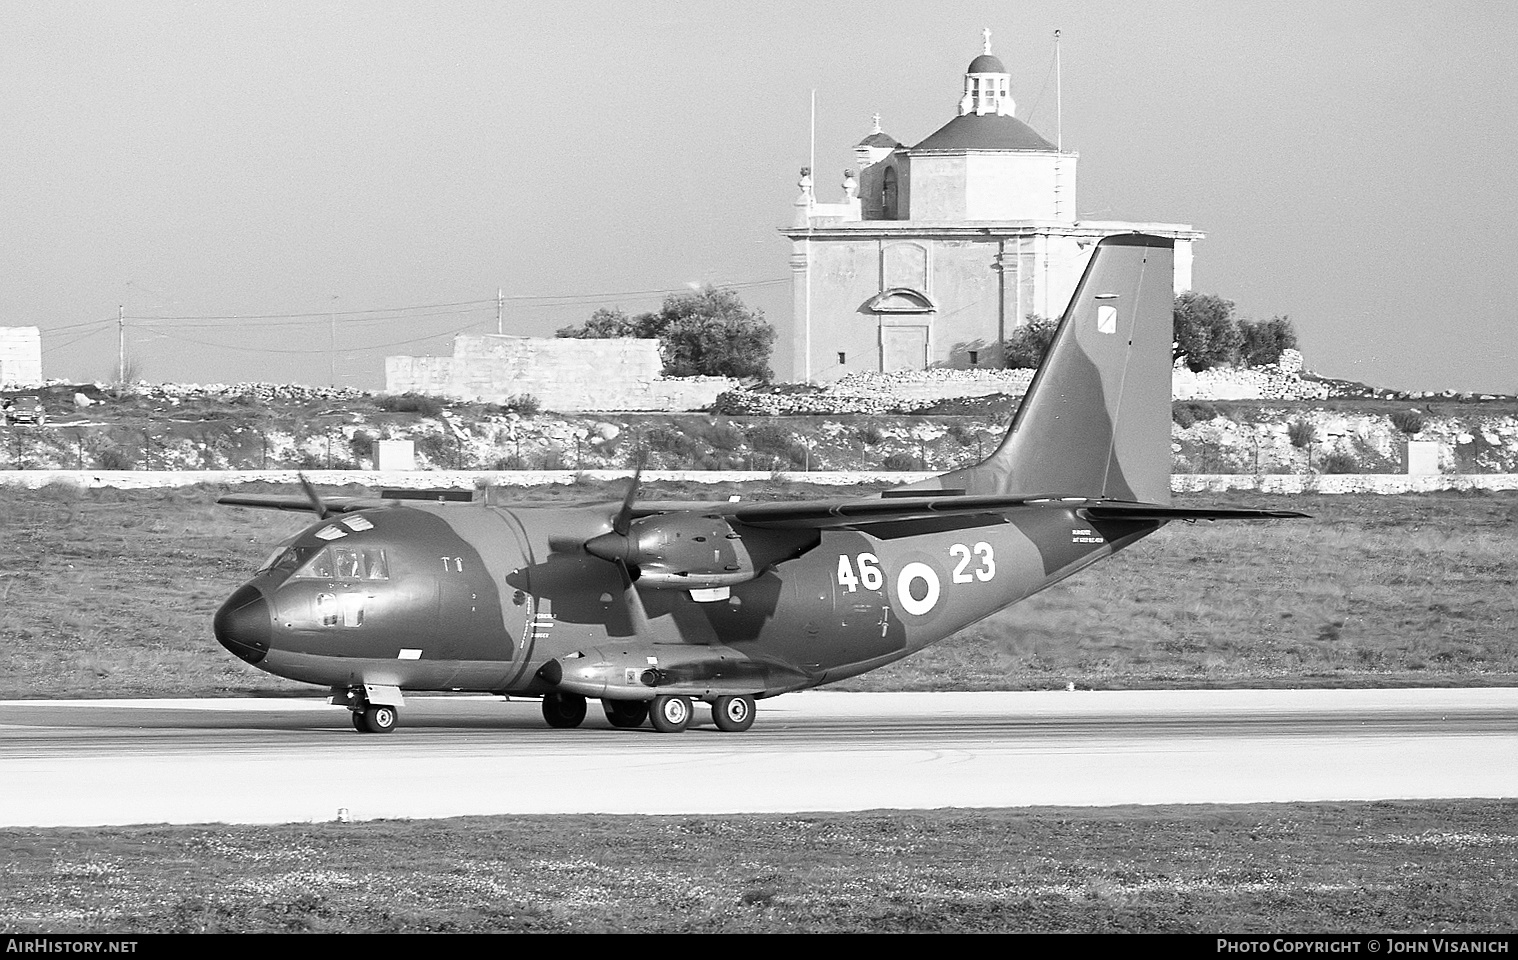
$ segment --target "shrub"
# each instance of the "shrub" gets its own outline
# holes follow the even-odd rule
[[[423,434],[415,442],[415,451],[434,466],[452,466],[457,468],[461,465],[455,462],[459,458],[457,442],[453,438],[440,432]]]
[[[1172,420],[1183,429],[1188,428],[1198,422],[1206,422],[1210,421],[1218,416],[1218,411],[1212,404],[1202,401],[1184,401],[1174,403],[1172,407]]]
[[[509,398],[501,405],[502,409],[508,412],[514,412],[525,417],[533,416],[539,413],[541,409],[540,401],[535,396],[528,394],[521,394]]]
[[[1308,421],[1299,419],[1290,423],[1288,427],[1288,436],[1292,445],[1300,449],[1305,448],[1315,440],[1317,435],[1315,427]]]
[[[1287,316],[1277,316],[1265,321],[1245,321],[1239,324],[1240,339],[1239,348],[1239,362],[1247,366],[1268,366],[1278,362],[1283,351],[1297,348],[1298,342],[1294,328]]]
[[[747,429],[747,440],[751,448],[758,452],[787,455],[794,441],[792,431],[777,423],[762,423]]]
[[[1173,309],[1174,357],[1183,361],[1190,370],[1198,372],[1233,361],[1238,356],[1241,334],[1233,316],[1234,303],[1215,295],[1186,291],[1175,297]]]
[[[1015,369],[1035,369],[1039,366],[1053,339],[1058,326],[1058,321],[1041,317],[1036,314],[1029,314],[1025,324],[1015,329],[1013,333],[1004,343],[1005,367]]]
[[[354,460],[360,460],[374,456],[375,437],[365,430],[356,430],[349,442],[349,447]]]
[[[857,436],[862,445],[867,446],[874,446],[879,444],[885,439],[883,431],[876,425],[871,424],[857,431]]]
[[[644,442],[649,450],[666,453],[683,462],[695,464],[708,457],[712,451],[707,445],[670,426],[661,426],[650,431],[645,435]]]
[[[903,452],[896,452],[887,456],[882,463],[885,469],[892,471],[912,471],[918,469],[918,462],[911,454]]]
[[[1322,460],[1320,466],[1320,472],[1327,474],[1343,474],[1358,473],[1360,465],[1356,457],[1351,453],[1344,451],[1334,451],[1327,454]]]
[[[744,433],[730,422],[714,420],[710,421],[697,421],[690,426],[692,436],[718,451],[732,451],[741,447],[744,441]]]
[[[1422,413],[1415,409],[1394,411],[1390,418],[1393,426],[1403,433],[1409,435],[1417,434],[1423,430],[1426,422]]]
[[[97,468],[104,470],[135,470],[135,462],[118,448],[112,447],[101,450],[95,457]]]
[[[376,398],[376,405],[385,412],[408,413],[417,413],[427,417],[438,417],[445,408],[445,404],[440,398],[414,393],[406,393],[397,395],[382,395]]]

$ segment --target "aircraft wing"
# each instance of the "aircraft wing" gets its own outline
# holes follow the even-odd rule
[[[313,509],[312,501],[303,495],[244,494],[227,494],[218,498],[217,504],[286,511],[311,513]],[[386,501],[370,498],[348,497],[322,498],[321,502],[330,512],[340,513],[384,505]]]
[[[934,496],[893,496],[840,500],[722,504],[718,512],[731,519],[756,527],[825,529],[943,517],[996,514],[1013,508],[1045,504],[1066,505],[1066,501],[1055,498],[997,495],[938,495]]]
[[[1000,515],[1009,510],[1023,508],[1074,508],[1088,519],[1165,521],[1176,520],[1257,520],[1303,518],[1309,516],[1300,512],[1219,508],[1191,508],[1154,504],[1074,498],[992,495],[941,495],[933,496],[894,496],[839,500],[716,504],[711,512],[756,527],[826,529],[954,516]]]

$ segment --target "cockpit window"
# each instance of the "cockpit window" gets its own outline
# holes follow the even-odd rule
[[[309,579],[367,581],[389,580],[388,566],[383,548],[369,547],[328,546],[322,549],[308,560],[292,575],[291,579]]]
[[[274,570],[293,571],[299,567],[302,562],[311,556],[315,548],[311,546],[295,546],[286,544],[277,548],[259,568],[256,572],[260,574]]]

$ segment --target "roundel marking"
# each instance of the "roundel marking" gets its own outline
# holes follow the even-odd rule
[[[941,589],[937,573],[929,564],[921,562],[912,562],[903,566],[897,576],[896,587],[898,601],[905,612],[914,616],[922,616],[931,611],[939,600]],[[925,594],[920,600],[914,597],[911,588],[914,582],[920,580],[927,586]]]

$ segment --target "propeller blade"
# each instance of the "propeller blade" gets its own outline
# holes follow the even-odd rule
[[[632,509],[640,483],[641,474],[647,456],[640,455],[636,465],[635,472],[620,509],[613,521],[613,532],[625,537],[630,529]]]
[[[299,472],[297,476],[303,491],[310,503],[313,510],[322,521],[328,519],[333,515],[333,511],[328,508],[303,472]]]
[[[645,636],[649,634],[649,620],[639,592],[636,587],[634,574],[626,563],[618,561],[617,565],[622,574],[623,586],[623,597],[628,613],[634,636]]]

